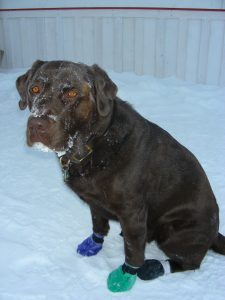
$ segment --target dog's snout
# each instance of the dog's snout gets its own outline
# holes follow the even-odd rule
[[[28,123],[28,127],[30,131],[30,132],[37,133],[42,133],[46,132],[48,124],[47,120],[46,120],[42,118],[31,118]]]
[[[39,142],[47,146],[48,147],[49,146],[51,131],[51,127],[52,123],[50,119],[49,118],[44,116],[38,117],[31,116],[28,120],[27,129],[27,143],[30,147],[31,146],[35,143],[39,143]]]

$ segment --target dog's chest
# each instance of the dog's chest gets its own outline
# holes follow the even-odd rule
[[[113,186],[112,182],[104,178],[104,179],[96,177],[87,177],[82,177],[76,178],[68,181],[67,184],[80,198],[89,204],[94,204],[103,208],[114,214],[115,214],[118,209],[118,201],[121,197],[119,196],[120,192],[118,189]]]

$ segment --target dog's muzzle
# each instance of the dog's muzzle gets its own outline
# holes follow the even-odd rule
[[[40,142],[48,146],[49,140],[49,132],[51,125],[51,121],[49,118],[45,117],[33,117],[33,116],[29,118],[27,126],[27,132],[28,144],[31,145],[37,142]]]

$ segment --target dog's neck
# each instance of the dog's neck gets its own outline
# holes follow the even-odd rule
[[[104,122],[105,126],[101,126],[90,133],[84,134],[78,132],[72,146],[64,155],[60,157],[60,161],[63,172],[64,180],[67,181],[73,177],[82,176],[87,176],[96,171],[98,171],[106,168],[121,149],[128,138],[134,126],[130,120],[126,120],[124,119],[126,115],[121,109],[117,109],[117,105],[122,106],[120,101],[115,104],[114,112],[110,118]],[[124,121],[121,126],[121,119],[125,120]]]

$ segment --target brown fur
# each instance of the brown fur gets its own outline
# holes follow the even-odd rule
[[[198,268],[208,249],[212,248],[216,251],[225,254],[225,244],[224,237],[218,233],[219,223],[219,213],[217,204],[206,174],[193,154],[175,140],[169,133],[140,116],[131,106],[116,96],[117,88],[105,72],[96,65],[89,67],[85,65],[61,61],[45,62],[37,61],[27,73],[17,79],[17,88],[22,98],[19,108],[24,109],[27,105],[31,111],[35,109],[36,116],[31,116],[28,121],[27,139],[29,147],[36,141],[44,142],[49,148],[58,151],[66,149],[65,160],[72,161],[69,166],[69,177],[67,181],[68,186],[90,206],[94,232],[106,235],[109,229],[109,219],[115,219],[120,222],[124,237],[126,263],[136,266],[141,266],[144,261],[145,242],[155,240],[159,246],[174,263],[179,270],[193,269]],[[77,89],[78,96],[70,102],[64,100],[63,84]],[[30,94],[30,87],[38,82],[43,86],[43,92],[36,98]],[[83,157],[82,163],[75,163],[72,157]],[[94,151],[87,155],[87,146]],[[56,120],[51,120],[50,115],[58,116]],[[69,140],[73,144],[68,148]],[[47,82],[42,82],[42,76]]]

